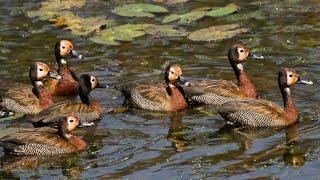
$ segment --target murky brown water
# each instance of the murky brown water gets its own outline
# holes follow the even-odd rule
[[[315,86],[296,86],[293,91],[296,103],[300,111],[300,123],[292,127],[276,131],[272,130],[232,129],[225,127],[223,119],[211,109],[203,107],[191,109],[177,114],[164,114],[131,110],[121,113],[106,114],[96,127],[79,129],[76,133],[83,137],[89,144],[89,149],[77,155],[49,158],[3,156],[0,178],[10,177],[35,178],[52,176],[61,178],[66,177],[144,179],[151,178],[163,179],[174,178],[184,179],[197,178],[222,178],[243,179],[251,177],[282,178],[294,179],[319,177],[320,160],[319,135],[319,84],[318,76],[320,53],[319,34],[320,3],[315,0],[300,1],[296,0],[272,1],[241,1],[237,2],[241,9],[236,16],[231,15],[223,18],[212,18],[206,17],[184,28],[191,30],[199,29],[210,25],[237,22],[251,29],[252,33],[241,35],[234,38],[213,43],[196,43],[183,38],[171,40],[146,36],[139,38],[132,42],[122,43],[118,46],[108,46],[93,43],[86,38],[76,37],[69,32],[53,26],[48,22],[26,17],[26,11],[39,8],[39,2],[33,1],[0,0],[0,85],[2,91],[14,82],[28,83],[27,68],[32,61],[42,61],[54,63],[53,47],[57,39],[71,39],[81,53],[88,57],[86,61],[68,61],[74,72],[96,74],[102,82],[107,83],[112,87],[104,90],[96,90],[91,94],[107,109],[122,107],[122,95],[113,87],[133,81],[153,82],[162,82],[163,65],[167,62],[182,64],[185,76],[192,79],[219,78],[233,80],[234,76],[226,57],[226,51],[233,42],[242,42],[264,55],[266,59],[261,61],[255,60],[247,63],[245,68],[258,90],[261,97],[280,103],[282,101],[276,82],[277,71],[281,67],[291,67],[315,82]],[[157,16],[154,21],[147,18],[120,18],[110,13],[111,8],[119,5],[119,1],[88,0],[82,10],[74,9],[79,15],[88,16],[105,14],[117,20],[119,24],[126,22],[157,22]],[[228,3],[224,1],[192,1],[182,4],[167,6],[171,13],[184,13],[191,9],[207,6],[222,6]],[[1,122],[2,132],[7,127],[21,126],[23,120]],[[245,15],[252,12],[260,14],[265,18],[249,18]]]

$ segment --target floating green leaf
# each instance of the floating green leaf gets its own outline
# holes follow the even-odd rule
[[[109,20],[102,16],[87,18],[83,18],[76,15],[69,11],[65,11],[60,14],[60,16],[55,18],[51,18],[49,21],[53,22],[55,26],[68,26],[63,29],[71,30],[73,34],[78,35],[76,36],[86,35],[94,31],[99,29],[101,26],[105,26],[109,27],[116,24],[114,20]]]
[[[238,10],[239,8],[240,7],[233,3],[223,7],[219,8],[215,7],[203,7],[195,9],[188,13],[180,15],[174,14],[167,16],[162,20],[162,23],[169,23],[178,20],[180,24],[188,24],[196,21],[204,17],[204,16],[219,17],[227,15],[232,13]]]
[[[191,12],[181,16],[179,23],[182,24],[187,24],[193,22],[202,18],[206,15],[206,12],[204,11],[191,11]]]
[[[184,3],[190,0],[152,0],[152,2],[159,3],[171,4]]]
[[[153,25],[151,26],[146,28],[145,31],[148,34],[160,37],[179,37],[186,36],[190,33],[183,29],[172,25]]]
[[[232,3],[228,5],[227,6],[211,10],[212,11],[207,12],[206,16],[217,17],[221,17],[235,12],[240,9],[239,6],[233,3]]]
[[[133,41],[135,37],[136,38],[142,36],[146,34],[153,35],[159,37],[175,37],[186,36],[190,33],[181,28],[177,28],[176,26],[169,25],[165,25],[143,24],[125,24],[127,25],[123,25],[103,30],[92,38],[90,39],[93,41],[97,43],[111,45],[118,45],[120,40],[121,41]]]
[[[226,39],[231,38],[239,34],[248,32],[249,30],[246,28],[240,27],[240,25],[238,24],[227,24],[229,25],[210,26],[212,27],[202,29],[195,31],[190,34],[189,33],[188,39],[192,40],[193,41],[214,41]]]
[[[111,11],[114,13],[121,16],[132,17],[154,17],[154,14],[151,13],[165,13],[169,11],[165,8],[157,5],[147,4],[140,3],[142,4],[140,4],[130,4],[117,7],[113,10]]]
[[[162,23],[169,23],[177,20],[180,19],[181,15],[173,14],[171,15],[169,15],[165,17],[162,21]]]
[[[118,41],[132,41],[135,39],[134,38],[145,35],[145,33],[144,29],[150,26],[150,24],[128,24],[124,25],[118,26],[112,28],[106,29],[102,31],[98,34],[94,36],[91,40],[97,43],[102,44],[113,45],[117,45],[119,44]]]
[[[105,17],[102,16],[86,18],[79,17],[70,11],[67,10],[72,7],[76,7],[80,8],[84,6],[85,2],[84,0],[66,0],[62,1],[58,0],[50,0],[42,3],[40,9],[36,11],[31,11],[27,12],[29,17],[38,17],[42,20],[47,20],[51,22],[56,26],[62,26],[66,29],[71,30],[73,34],[80,36],[87,35],[92,32],[98,30],[102,26],[109,27],[116,24],[114,20],[109,20]]]
[[[85,0],[63,0],[65,1],[57,0],[50,0],[48,1],[42,2],[41,5],[40,9],[36,11],[29,11],[27,12],[27,16],[32,18],[37,17],[42,20],[48,20],[53,17],[58,16],[61,11],[69,9],[72,7],[76,7],[79,8],[83,7],[85,3]]]
[[[206,11],[202,10],[194,10],[196,11],[192,11],[186,14],[181,15],[173,14],[166,17],[162,20],[162,23],[169,23],[177,20],[180,19],[179,22],[181,24],[188,24],[193,22],[202,18],[206,15]]]
[[[235,14],[228,16],[227,15],[225,19],[231,22],[247,20],[251,19],[262,20],[266,19],[266,16],[259,10],[251,12],[244,14]]]

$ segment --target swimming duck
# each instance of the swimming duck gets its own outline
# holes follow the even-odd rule
[[[78,89],[80,98],[82,102],[81,103],[69,102],[61,102],[54,104],[48,108],[37,114],[36,116],[30,117],[30,121],[36,124],[47,123],[55,123],[54,119],[62,114],[73,114],[78,117],[81,121],[81,125],[94,125],[90,122],[101,118],[103,114],[103,109],[98,102],[94,100],[90,97],[89,93],[96,88],[105,88],[107,85],[100,84],[97,78],[93,76],[87,74],[83,74],[80,78],[78,84]]]
[[[22,155],[54,155],[61,154],[74,153],[82,150],[86,148],[86,143],[82,140],[76,136],[71,135],[70,132],[72,131],[79,125],[80,121],[76,116],[57,116],[58,125],[58,129],[55,129],[47,127],[27,129],[23,130],[20,132],[16,132],[6,136],[0,139],[0,145],[4,147],[5,151],[13,154]]]
[[[49,90],[52,95],[62,96],[75,95],[77,94],[77,83],[78,79],[74,72],[69,69],[67,65],[67,61],[64,59],[70,56],[80,59],[81,59],[85,58],[75,50],[73,49],[73,45],[70,41],[66,40],[59,40],[55,45],[54,49],[55,53],[56,61],[58,65],[58,73],[63,78],[59,81],[54,80],[50,80],[45,83],[45,85]]]
[[[292,124],[297,121],[298,115],[298,111],[291,96],[290,87],[294,86],[296,83],[311,84],[312,82],[301,79],[298,75],[294,69],[284,68],[279,71],[278,76],[278,84],[283,98],[284,104],[284,108],[282,108],[276,104],[272,102],[263,99],[255,100],[254,99],[248,100],[232,101],[225,103],[220,106],[218,111],[229,123],[242,125],[255,126],[286,126]]]
[[[146,84],[146,85],[133,84],[125,87],[121,90],[125,98],[124,103],[130,106],[137,107],[142,109],[158,111],[179,111],[187,108],[188,104],[183,90],[181,85],[189,86],[189,83],[183,79],[182,74],[182,69],[177,65],[169,65],[166,69],[164,78],[166,83],[166,85],[161,84],[151,85]]]
[[[47,78],[53,78],[58,80],[62,78],[57,73],[49,71],[49,67],[45,63],[39,62],[34,62],[30,67],[29,71],[29,75],[33,88],[28,86],[24,86],[22,85],[14,87],[8,90],[0,100],[0,106],[5,108],[10,111],[27,114],[36,114],[46,108],[53,104],[53,100],[51,95],[47,89],[43,85],[43,81],[47,80]]]
[[[251,51],[242,44],[235,44],[229,48],[228,54],[228,58],[231,65],[237,78],[238,84],[232,83],[234,82],[223,80],[205,80],[198,82],[190,82],[190,87],[184,88],[187,96],[190,100],[190,102],[198,104],[204,104],[219,105],[223,103],[237,99],[251,98],[255,99],[257,96],[256,88],[251,82],[244,71],[243,64],[247,59],[250,56],[254,58],[264,58],[261,56],[257,56],[250,52]]]

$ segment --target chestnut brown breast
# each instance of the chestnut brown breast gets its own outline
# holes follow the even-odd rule
[[[176,87],[172,87],[171,89],[170,87],[169,94],[171,94],[171,98],[170,103],[172,111],[179,111],[187,108],[188,106],[187,102],[184,96],[181,91],[183,90],[178,90],[180,89]]]
[[[73,95],[77,94],[77,82],[72,76],[69,69],[66,67],[60,69],[59,73],[62,78],[57,84],[56,88],[55,89],[55,94],[60,96],[67,95]]]

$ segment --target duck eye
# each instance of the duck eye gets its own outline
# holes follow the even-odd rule
[[[289,77],[293,77],[292,73],[291,75],[290,73]]]
[[[169,73],[174,74],[174,72],[172,71]]]
[[[43,69],[39,69],[39,71],[43,71]]]
[[[96,79],[92,79],[92,82],[96,81],[94,80]]]
[[[244,51],[245,50],[241,49],[240,52],[243,53]]]
[[[65,49],[65,46],[62,46],[62,49]]]

